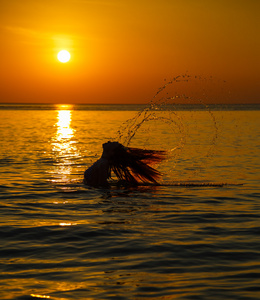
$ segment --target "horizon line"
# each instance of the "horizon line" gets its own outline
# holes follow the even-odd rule
[[[150,103],[151,102],[145,103],[57,103],[43,102],[37,103],[39,102],[0,102],[0,105],[149,105]],[[235,102],[237,103],[174,103],[174,105],[260,105],[260,101],[259,103],[252,102],[248,103],[239,103]],[[164,104],[167,105],[173,105],[170,103],[168,104]]]

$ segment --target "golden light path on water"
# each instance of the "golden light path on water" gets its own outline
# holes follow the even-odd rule
[[[52,179],[52,183],[67,183],[71,174],[72,170],[73,158],[79,155],[78,150],[77,152],[76,142],[73,140],[75,131],[71,126],[72,113],[73,105],[57,105],[57,121],[55,125],[57,128],[56,134],[53,138],[52,147],[52,151],[55,157],[56,162],[56,166],[53,171],[53,175],[54,179]],[[59,226],[67,226],[78,225],[69,221],[59,222]],[[55,200],[54,204],[65,204],[69,201],[64,201],[60,202]]]
[[[56,163],[56,168],[52,171],[55,178],[53,181],[60,182],[67,182],[68,178],[72,171],[72,167],[71,166],[73,162],[73,158],[79,154],[77,150],[76,143],[74,139],[74,135],[75,131],[71,126],[72,113],[73,105],[57,105],[57,121],[55,125],[57,128],[56,134],[52,139],[52,152],[54,156]]]
[[[64,139],[68,139],[72,137],[73,135],[73,130],[70,126],[71,120],[71,111],[69,110],[62,110],[58,111],[58,118],[57,127],[58,125],[57,134],[57,138],[60,142],[61,141]],[[67,148],[65,143],[65,145],[61,148],[62,151],[62,148],[65,149]]]

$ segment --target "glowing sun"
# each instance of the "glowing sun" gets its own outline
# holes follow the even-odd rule
[[[62,50],[58,53],[57,57],[60,62],[65,63],[69,61],[70,59],[70,53],[66,50]]]

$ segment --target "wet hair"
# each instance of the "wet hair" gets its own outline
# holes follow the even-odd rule
[[[160,162],[166,158],[166,152],[159,150],[148,150],[136,148],[126,147],[119,143],[113,152],[113,154],[110,158],[110,169],[114,172],[118,179],[132,185],[136,185],[141,182],[146,183],[156,183],[162,174],[158,171],[149,165],[151,165]]]

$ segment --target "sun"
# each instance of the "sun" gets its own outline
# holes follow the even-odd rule
[[[62,50],[58,53],[57,57],[60,62],[65,63],[69,61],[70,59],[70,53],[66,50]]]

